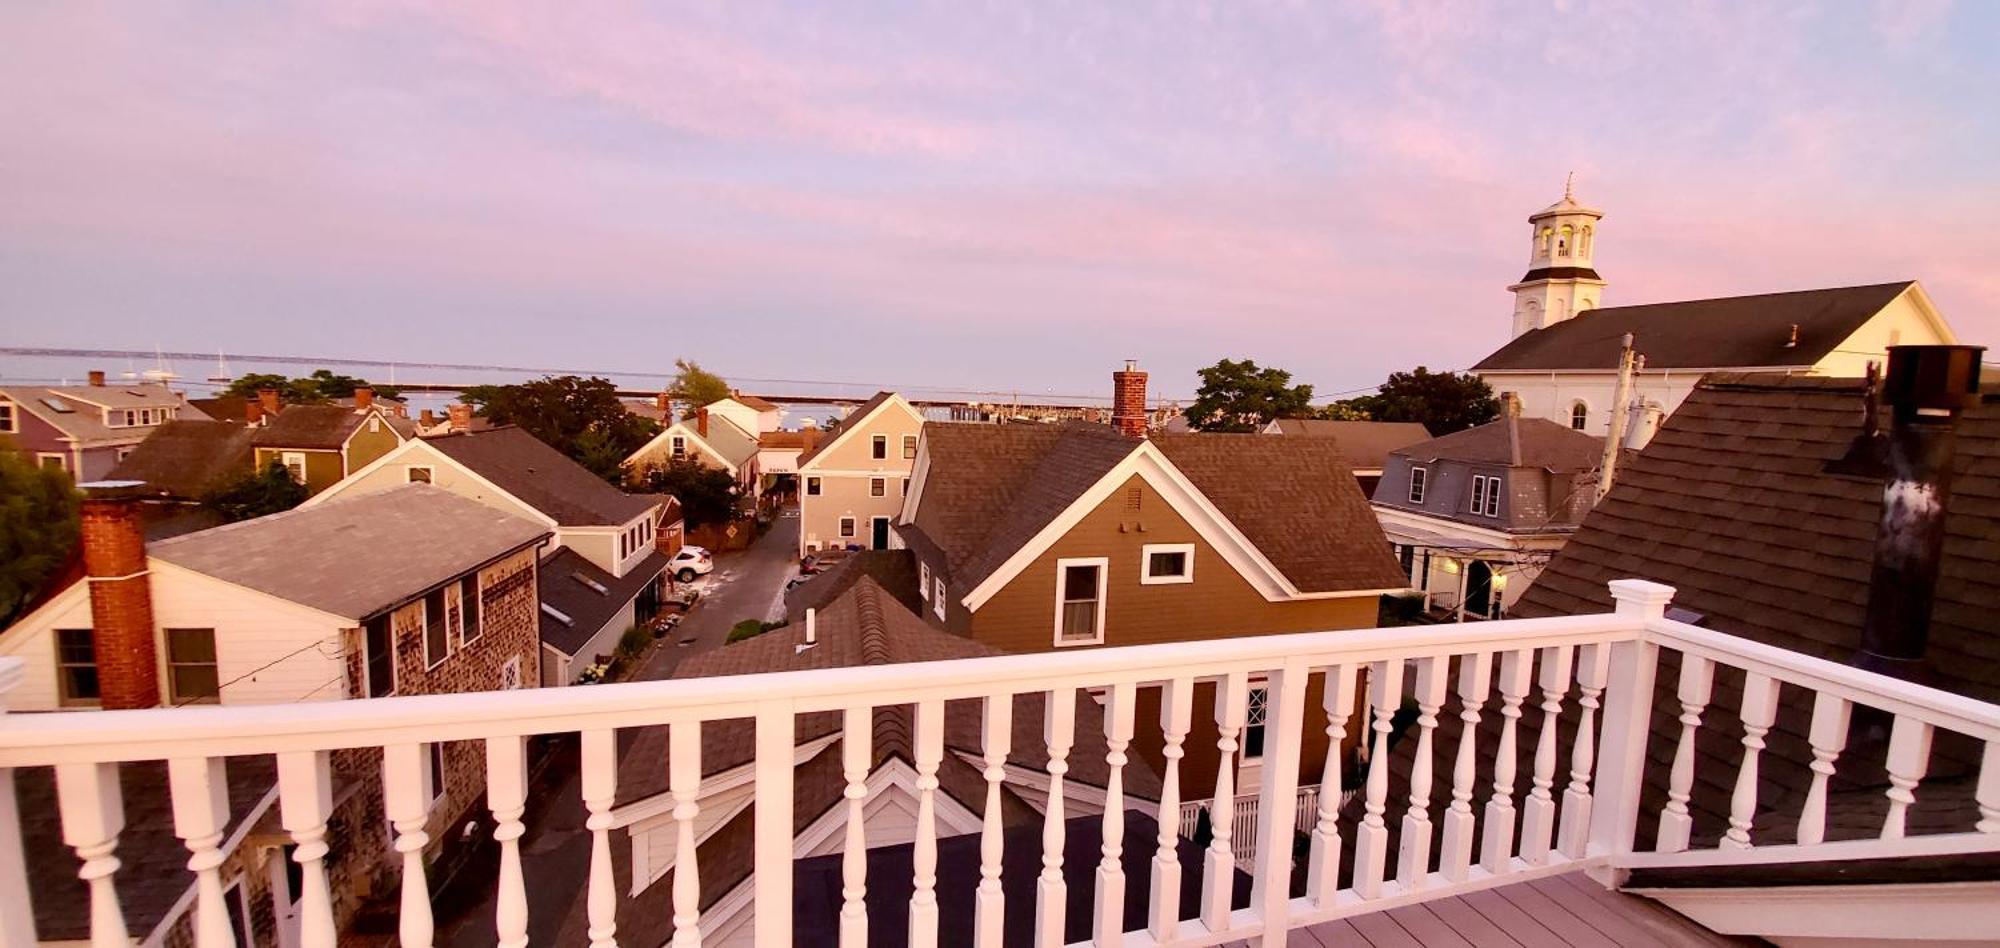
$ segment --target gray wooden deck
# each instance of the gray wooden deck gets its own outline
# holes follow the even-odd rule
[[[1299,948],[1368,946],[1386,948],[1624,948],[1628,946],[1731,946],[1764,944],[1758,941],[1719,935],[1646,898],[1612,892],[1578,872],[1528,881],[1312,926],[1293,931],[1288,943]]]

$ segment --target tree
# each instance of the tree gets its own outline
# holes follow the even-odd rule
[[[260,471],[247,472],[222,481],[204,492],[200,502],[230,522],[251,519],[296,508],[310,496],[307,488],[293,478],[290,472],[281,462],[274,460]]]
[[[1364,412],[1375,420],[1389,422],[1420,422],[1435,436],[1462,430],[1494,420],[1499,413],[1499,403],[1489,385],[1482,379],[1468,373],[1433,372],[1420,365],[1414,371],[1392,373],[1376,393],[1351,399],[1344,403]]]
[[[79,514],[81,498],[64,472],[35,465],[6,438],[0,436],[0,629],[11,623],[69,556],[79,537]]]
[[[676,359],[677,374],[668,388],[668,393],[672,399],[683,404],[687,410],[691,411],[731,396],[733,392],[723,378],[702,368],[698,363],[684,359]]]
[[[306,404],[323,403],[338,398],[350,398],[358,387],[371,387],[377,397],[395,398],[400,390],[390,386],[374,385],[362,378],[338,374],[322,367],[306,377],[290,378],[282,374],[262,373],[248,373],[231,382],[220,394],[227,396],[255,397],[262,389],[276,389],[285,402]]]
[[[470,387],[460,394],[463,400],[478,407],[479,413],[495,424],[514,424],[615,484],[621,479],[620,463],[659,432],[659,425],[627,410],[612,382],[600,377],[583,378],[573,375],[547,377],[516,385]]]
[[[1355,398],[1333,402],[1321,407],[1314,412],[1312,416],[1319,419],[1338,421],[1366,421],[1374,420],[1365,408],[1356,404]]]
[[[643,474],[643,480],[651,491],[672,495],[679,501],[686,527],[691,529],[712,524],[724,524],[739,517],[742,500],[736,480],[727,472],[720,469],[707,467],[689,459],[671,460],[662,466],[648,468]]]
[[[1312,385],[1291,385],[1291,373],[1277,368],[1261,368],[1252,360],[1235,361],[1224,359],[1212,366],[1198,371],[1201,381],[1196,398],[1184,413],[1190,425],[1198,430],[1232,432],[1254,431],[1276,418],[1309,416]]]

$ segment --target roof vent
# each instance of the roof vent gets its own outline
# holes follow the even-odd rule
[[[543,603],[540,610],[566,627],[572,626],[574,620],[569,616],[548,603]]]
[[[1790,324],[1788,341],[1785,344],[1785,348],[1795,348],[1799,343],[1800,329],[1800,325],[1796,323]]]

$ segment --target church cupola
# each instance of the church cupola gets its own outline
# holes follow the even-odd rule
[[[1576,201],[1572,192],[1573,176],[1566,183],[1562,200],[1530,216],[1531,246],[1529,269],[1520,281],[1508,288],[1515,294],[1513,337],[1518,337],[1597,307],[1601,288],[1605,284],[1593,267],[1595,230],[1604,213]]]

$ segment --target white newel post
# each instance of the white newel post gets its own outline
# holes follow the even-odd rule
[[[1162,794],[1158,811],[1158,834],[1149,895],[1149,931],[1156,941],[1166,942],[1178,928],[1182,874],[1179,859],[1179,838],[1176,816],[1180,808],[1180,763],[1185,754],[1183,743],[1191,726],[1193,681],[1184,678],[1169,680],[1161,686],[1160,725],[1163,733],[1165,770],[1162,779]],[[1989,768],[2000,774],[2000,766]]]
[[[1127,751],[1135,731],[1135,686],[1129,682],[1112,685],[1107,693],[1103,725],[1107,748],[1108,777],[1101,831],[1101,858],[1096,877],[1093,937],[1096,945],[1107,946],[1123,942],[1126,877],[1122,866],[1125,808],[1123,789],[1123,770],[1127,760]]]
[[[33,948],[37,943],[32,904],[27,878],[24,842],[21,832],[13,769],[0,767],[0,948]],[[24,674],[24,659],[0,656],[0,715],[6,714],[9,695],[19,684]]]
[[[1265,749],[1258,800],[1257,850],[1250,905],[1264,926],[1261,944],[1267,948],[1283,948],[1288,939],[1293,846],[1297,816],[1298,774],[1304,734],[1305,700],[1310,675],[1306,666],[1295,660],[1270,674],[1268,681]]]
[[[228,789],[223,758],[177,758],[168,760],[168,772],[176,835],[182,839],[190,853],[187,869],[195,874],[197,894],[193,927],[197,944],[205,948],[229,948],[237,943],[226,912],[220,869],[225,857],[220,848],[229,816]]]
[[[1604,678],[1604,701],[1596,758],[1596,784],[1588,824],[1588,853],[1631,853],[1635,844],[1647,743],[1653,710],[1658,647],[1648,639],[1643,623],[1662,618],[1676,590],[1663,584],[1627,579],[1610,583],[1618,615],[1635,625],[1635,638],[1611,644]]]

